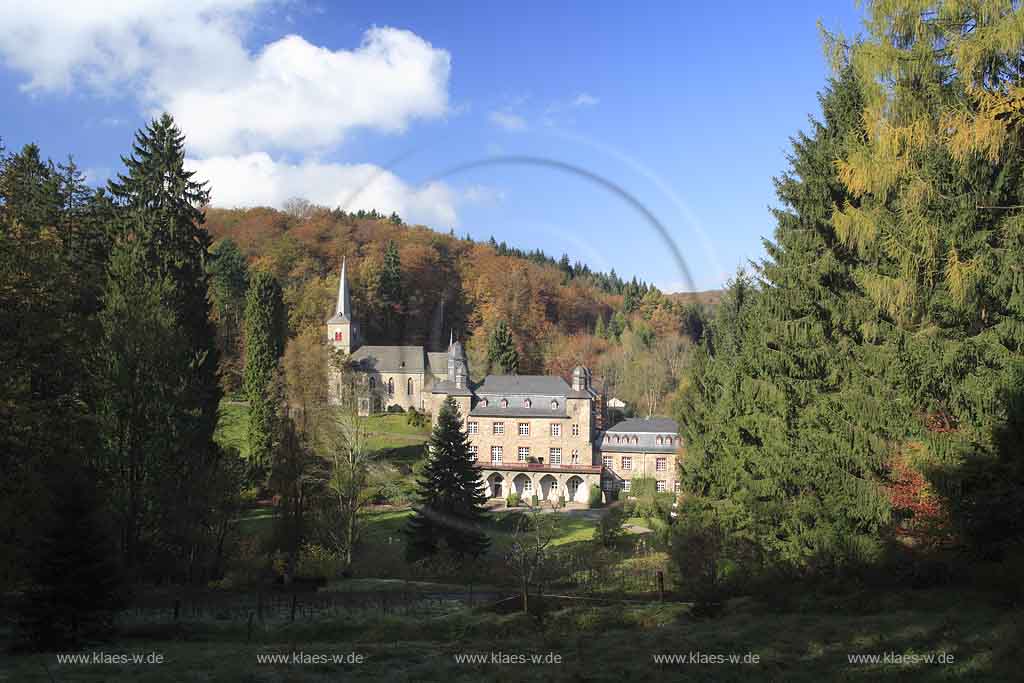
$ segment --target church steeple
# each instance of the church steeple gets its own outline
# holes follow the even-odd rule
[[[339,285],[338,297],[335,316],[345,318],[351,320],[351,308],[349,290],[347,282],[346,260],[343,256]]]
[[[332,347],[349,354],[359,346],[358,328],[353,320],[347,278],[347,261],[343,257],[339,281],[338,297],[334,316],[327,321],[327,330],[328,340]]]

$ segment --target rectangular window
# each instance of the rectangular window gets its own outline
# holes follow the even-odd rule
[[[477,460],[478,452],[478,446],[470,444],[468,447],[468,451],[470,460],[475,462]]]
[[[656,482],[656,491],[659,492],[665,492],[666,490],[666,482],[664,481],[660,481],[660,480]]]
[[[677,482],[674,482],[674,492],[679,493],[681,489],[681,484],[679,481],[675,481]]]
[[[532,485],[532,480],[528,479],[524,483],[523,490],[524,494],[532,494],[533,490]]]
[[[626,456],[622,456],[622,470],[627,471],[632,470],[632,457]]]
[[[553,437],[560,437],[561,433],[561,425],[557,423],[553,423],[550,427],[550,435]]]
[[[602,456],[602,463],[605,468],[610,469],[613,467],[613,460],[612,456]]]
[[[492,433],[495,435],[504,435],[504,422],[494,422],[492,426]]]
[[[666,458],[656,458],[656,472],[662,472],[666,471],[666,462],[667,462]]]
[[[530,427],[529,423],[522,422],[518,424],[518,434],[521,436],[529,436],[530,432]]]
[[[578,424],[573,424],[572,427],[572,436],[579,436],[580,434],[580,428]]]
[[[467,423],[467,431],[469,435],[474,435],[478,433],[478,423],[475,421],[471,421]]]
[[[579,465],[579,450],[574,449],[571,454],[571,465]]]
[[[552,465],[560,465],[562,453],[561,452],[561,448],[549,448],[549,463]]]
[[[519,446],[517,454],[519,462],[526,462],[529,458],[531,448],[527,447]]]
[[[629,480],[623,480],[622,485],[622,490],[626,492],[629,492],[631,488],[631,481]]]
[[[501,446],[491,446],[491,462],[494,464],[498,464],[502,463],[503,449]]]

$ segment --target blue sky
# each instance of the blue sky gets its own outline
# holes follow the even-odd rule
[[[0,9],[0,94],[0,136],[9,150],[34,141],[54,159],[71,153],[95,183],[118,171],[134,130],[158,111],[171,110],[188,136],[190,164],[212,183],[215,205],[279,205],[290,196],[303,196],[323,204],[399,211],[406,219],[482,239],[492,236],[525,249],[538,247],[673,290],[719,288],[741,263],[762,256],[761,237],[772,235],[773,176],[784,170],[788,140],[818,109],[816,94],[829,76],[815,22],[854,34],[861,22],[853,1],[767,3],[647,3],[635,8],[609,3],[421,3],[415,2],[327,3],[262,0],[198,0],[193,3],[108,2],[97,8],[51,1]],[[512,157],[542,158],[595,175],[632,195],[665,226],[693,274],[689,284],[644,216],[613,192],[559,167],[506,163]]]

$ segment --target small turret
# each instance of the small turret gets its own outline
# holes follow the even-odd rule
[[[575,391],[589,391],[590,387],[590,381],[591,377],[589,369],[582,366],[576,366],[573,371],[572,376],[572,389]]]

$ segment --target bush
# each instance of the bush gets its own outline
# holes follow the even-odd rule
[[[404,408],[397,404],[392,404],[386,407],[386,412],[390,414],[399,414],[405,412]]]
[[[557,507],[560,508],[564,508],[566,503],[565,497],[563,495],[559,495],[557,502]]]
[[[601,506],[602,502],[602,489],[597,485],[591,485],[589,492],[588,504],[590,508],[596,508]]]
[[[610,506],[607,512],[601,518],[595,532],[595,540],[598,540],[605,547],[613,547],[615,543],[624,533],[624,524],[626,516],[624,512],[624,507],[621,503],[617,503]]]
[[[538,507],[539,505],[539,500],[538,496],[535,494],[531,496],[531,507]]]
[[[507,496],[506,503],[507,507],[515,507],[519,506],[520,502],[520,497],[517,492],[512,492]]]
[[[426,416],[414,407],[412,407],[407,412],[406,423],[410,426],[417,428],[423,427],[426,423]]]
[[[299,554],[295,573],[296,577],[311,578],[333,578],[341,574],[345,563],[341,553],[317,544],[307,544],[302,546]]]

